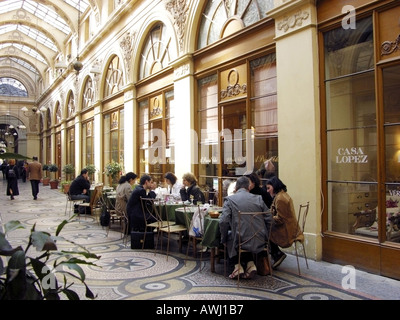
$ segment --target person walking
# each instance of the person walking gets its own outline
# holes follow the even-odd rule
[[[19,191],[18,184],[19,174],[17,166],[14,164],[16,163],[14,159],[10,159],[6,172],[7,186],[6,194],[8,197],[9,195],[11,200],[15,200],[14,196],[18,196],[19,195]]]
[[[34,156],[33,158],[33,162],[29,163],[28,164],[26,172],[28,180],[30,181],[31,185],[33,200],[37,200],[37,196],[39,192],[39,185],[40,181],[42,178],[42,164],[38,162],[38,157]]]

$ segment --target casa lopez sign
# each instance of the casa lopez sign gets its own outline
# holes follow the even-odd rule
[[[336,159],[336,163],[340,164],[341,163],[357,164],[362,163],[368,163],[368,155],[365,154],[361,147],[352,147],[350,148],[339,148],[337,151]]]

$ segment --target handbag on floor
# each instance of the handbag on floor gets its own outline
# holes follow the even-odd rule
[[[268,258],[266,255],[262,255],[260,254],[257,258],[257,263],[256,267],[257,269],[257,274],[260,275],[264,276],[270,274],[270,268],[268,260]]]

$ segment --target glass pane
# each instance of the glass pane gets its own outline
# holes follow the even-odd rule
[[[391,123],[400,123],[400,93],[399,89],[400,83],[400,65],[394,67],[383,69],[384,94],[384,120],[386,124]]]
[[[327,98],[327,130],[338,129],[343,129],[370,126],[376,126],[376,110],[374,72],[366,73],[347,77],[339,80],[331,81],[326,84]]]
[[[326,80],[331,79],[346,75],[368,70],[373,69],[374,65],[373,29],[372,18],[369,17],[357,22],[357,28],[355,29],[346,30],[341,27],[325,33],[324,35],[325,55],[325,64]]]
[[[328,144],[328,180],[343,181],[356,181],[373,182],[377,181],[377,137],[376,128],[359,129],[328,132],[327,138]]]
[[[374,238],[378,238],[377,215],[377,189],[376,185],[372,184],[342,183],[328,183],[328,193],[331,200],[329,203],[328,230],[337,232],[346,233]]]
[[[222,147],[222,154],[223,158],[222,169],[222,176],[239,176],[244,174],[246,170],[246,152],[247,154],[246,137],[247,122],[246,113],[246,103],[241,103],[239,104],[229,105],[221,107],[222,119],[223,140]]]

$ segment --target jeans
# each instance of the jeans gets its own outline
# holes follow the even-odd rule
[[[31,183],[32,195],[35,199],[36,198],[38,193],[39,193],[39,184],[40,180],[30,180]]]

